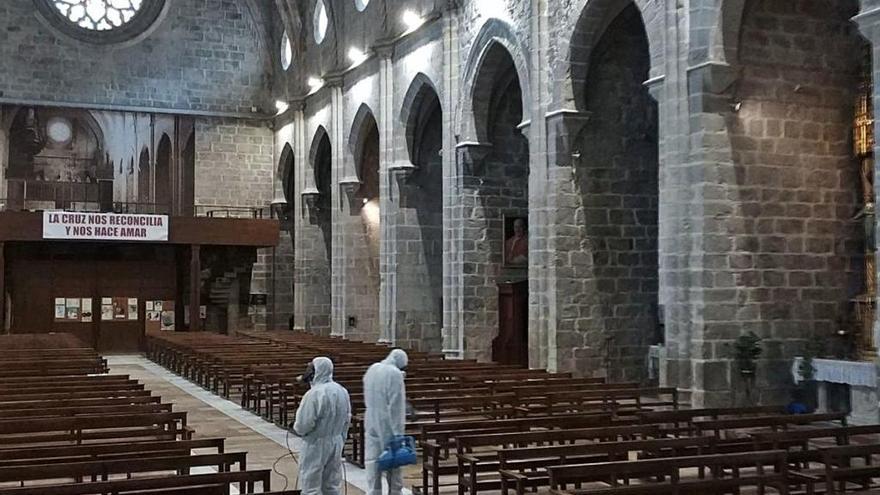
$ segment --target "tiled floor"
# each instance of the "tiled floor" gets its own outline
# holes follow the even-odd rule
[[[248,451],[248,467],[256,469],[275,469],[272,478],[272,488],[277,491],[285,487],[285,477],[287,477],[287,489],[293,489],[297,476],[298,467],[289,454],[286,446],[288,441],[294,453],[298,450],[299,440],[293,436],[288,437],[286,431],[243,409],[239,405],[221,398],[174,374],[140,356],[108,356],[112,374],[127,374],[145,384],[145,387],[162,397],[164,402],[174,404],[174,410],[188,412],[188,425],[194,429],[197,437],[226,437],[226,451]],[[347,464],[348,495],[361,495],[366,484],[363,470]]]

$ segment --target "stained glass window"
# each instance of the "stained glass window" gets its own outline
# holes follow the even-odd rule
[[[53,0],[54,7],[72,23],[82,28],[95,31],[108,31],[122,26],[132,20],[141,8],[143,0]]]

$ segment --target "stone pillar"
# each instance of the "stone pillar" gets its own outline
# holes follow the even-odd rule
[[[480,227],[468,227],[475,221],[483,222],[475,217],[478,213],[481,176],[485,169],[487,156],[491,150],[491,145],[465,141],[456,147],[456,169],[453,178],[456,189],[458,203],[448,210],[448,216],[443,222],[450,220],[453,228],[445,229],[448,235],[447,248],[453,256],[450,264],[452,292],[448,305],[457,313],[449,332],[444,338],[444,349],[454,351],[459,357],[471,357],[470,349],[489,349],[491,344],[469,345],[469,340],[479,339],[490,342],[497,332],[497,328],[486,327],[484,308],[487,297],[496,297],[495,293],[489,294],[478,291],[478,277],[474,272],[485,267],[488,257],[487,248],[478,241]]]
[[[574,285],[586,283],[584,273],[571,264],[578,264],[579,258],[570,259],[576,253],[582,253],[584,248],[574,234],[575,213],[579,204],[573,183],[574,170],[581,150],[576,147],[577,137],[590,118],[588,114],[568,109],[562,109],[547,113],[545,121],[546,129],[546,178],[544,184],[538,184],[545,193],[543,208],[536,213],[541,216],[545,226],[530,229],[530,248],[534,245],[537,249],[530,252],[530,272],[536,267],[540,269],[538,279],[530,284],[531,309],[530,314],[530,329],[534,330],[530,335],[530,365],[554,371],[574,369],[572,345],[564,345],[571,340],[565,338],[576,331],[573,321],[567,313],[567,298],[582,297],[583,290],[576,290]],[[560,333],[564,334],[560,345]]]
[[[396,325],[397,288],[398,288],[395,270],[398,264],[396,260],[397,246],[396,239],[396,215],[399,197],[389,176],[389,169],[394,162],[394,127],[396,122],[394,99],[393,44],[381,44],[373,48],[379,58],[379,105],[377,119],[379,130],[380,149],[379,170],[380,192],[380,247],[379,262],[380,266],[378,332],[378,342],[396,344],[397,340]]]
[[[456,138],[450,130],[455,128],[455,110],[460,89],[459,20],[456,2],[450,1],[446,5],[443,18],[443,58],[444,90],[440,96],[443,113],[443,191],[443,225],[444,235],[443,258],[443,295],[444,301],[442,339],[442,350],[447,357],[460,358],[464,357],[464,351],[462,311],[462,276],[460,258],[461,236],[456,218],[462,196],[461,182],[457,170],[457,162]]]
[[[331,335],[345,337],[348,326],[347,319],[347,266],[348,258],[346,250],[346,230],[344,226],[350,213],[349,200],[346,196],[346,181],[350,179],[345,172],[344,143],[348,142],[344,128],[344,99],[341,76],[326,80],[326,85],[331,93],[331,127],[329,131],[332,148],[332,183],[331,219],[333,244],[332,263],[332,290]]]

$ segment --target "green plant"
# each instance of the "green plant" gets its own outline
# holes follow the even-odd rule
[[[803,355],[798,367],[798,372],[802,381],[810,381],[814,379],[816,371],[814,363],[814,359],[819,356],[825,346],[821,341],[811,340],[807,344],[804,349]]]
[[[738,337],[734,344],[734,358],[742,375],[754,375],[757,367],[757,360],[763,352],[760,343],[762,339],[751,331]]]

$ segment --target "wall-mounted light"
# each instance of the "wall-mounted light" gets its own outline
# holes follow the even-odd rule
[[[402,15],[402,19],[403,23],[406,28],[406,34],[416,30],[424,23],[424,19],[413,11],[411,10],[405,10]]]
[[[741,110],[742,106],[742,102],[740,101],[741,102],[737,102],[731,105],[731,107],[734,112],[738,112]]]
[[[275,103],[275,107],[277,111],[277,115],[283,114],[289,108],[289,104],[283,101],[279,100],[278,99]]]
[[[364,62],[368,58],[367,54],[363,51],[356,47],[351,47],[348,52],[348,57],[352,64],[352,68],[358,66]]]
[[[320,78],[316,77],[308,77],[307,83],[311,91],[311,92],[315,92],[322,88],[324,84],[324,80]]]

